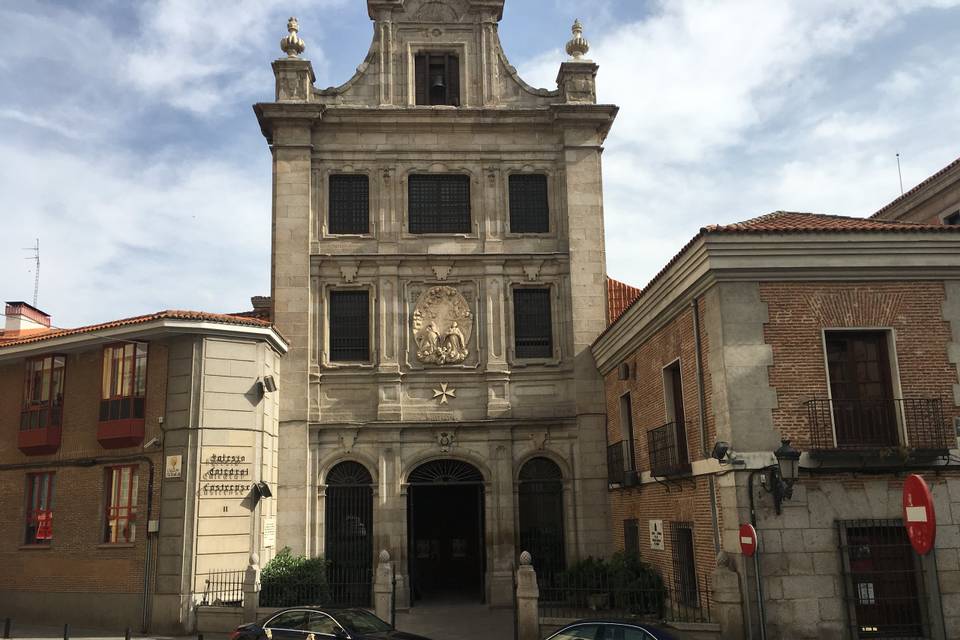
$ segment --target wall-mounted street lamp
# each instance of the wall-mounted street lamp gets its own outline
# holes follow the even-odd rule
[[[802,453],[790,445],[790,440],[782,440],[781,446],[773,452],[778,464],[769,467],[766,474],[762,479],[764,488],[773,495],[776,514],[781,514],[782,501],[792,498],[792,491],[794,483],[799,479],[799,461]]]

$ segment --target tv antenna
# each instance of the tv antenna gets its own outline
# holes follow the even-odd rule
[[[38,300],[39,281],[40,273],[40,250],[39,239],[37,238],[34,246],[22,249],[25,251],[29,251],[34,254],[24,259],[34,261],[34,275],[35,273],[34,283],[33,306],[36,307]]]
[[[904,194],[902,178],[901,166],[900,161],[900,154],[896,152],[897,165],[898,169],[899,185],[900,183],[901,196]]]

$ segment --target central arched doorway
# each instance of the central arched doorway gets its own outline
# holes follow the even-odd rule
[[[413,470],[408,477],[408,528],[411,601],[484,601],[485,546],[483,533],[484,523],[484,491],[483,476],[477,468],[460,460],[442,459],[424,463]]]

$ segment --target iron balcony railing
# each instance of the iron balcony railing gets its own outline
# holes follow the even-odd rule
[[[905,399],[816,399],[805,402],[810,430],[811,449],[815,451],[843,450],[860,451],[902,447],[913,450],[940,451],[949,450],[955,443],[955,437],[950,425],[944,416],[942,398],[909,398]],[[901,436],[905,432],[906,440]]]
[[[636,485],[638,476],[633,455],[631,455],[629,440],[622,440],[607,446],[608,483],[611,485],[630,486]]]
[[[647,432],[648,451],[651,475],[660,477],[683,474],[690,471],[690,464],[687,458],[686,435],[684,422],[676,421],[651,430]]]

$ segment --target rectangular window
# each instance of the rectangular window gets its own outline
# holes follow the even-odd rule
[[[99,418],[101,422],[116,420],[143,419],[146,387],[147,344],[129,342],[123,344],[111,345],[104,348],[102,368],[102,387]]]
[[[630,392],[620,396],[620,414],[621,434],[624,441],[627,445],[625,458],[626,470],[636,471],[635,456],[635,447],[634,432],[632,420],[632,404]]]
[[[426,52],[415,55],[415,104],[420,105],[443,105],[460,106],[459,66],[457,56],[448,53],[434,52]]]
[[[26,364],[23,400],[20,423],[20,431],[42,429],[61,425],[65,366],[65,356],[47,356],[28,360]]]
[[[693,525],[688,522],[671,522],[671,548],[673,571],[673,593],[680,603],[692,606],[698,606],[698,589],[693,540]]]
[[[29,545],[42,544],[50,544],[53,537],[53,494],[54,474],[50,472],[26,474],[26,496],[27,494],[25,544]]]
[[[923,576],[901,520],[837,521],[847,608],[852,638],[931,637],[927,622],[926,599],[922,594]]]
[[[137,506],[138,483],[137,466],[118,466],[106,468],[106,505],[104,539],[104,543],[132,543],[135,539],[135,530]]]
[[[624,552],[635,556],[639,558],[640,554],[640,547],[639,526],[638,519],[624,519],[623,521]]]
[[[509,176],[509,199],[510,229],[512,233],[547,233],[549,229],[549,215],[547,189],[547,176],[540,174],[518,174]]]
[[[663,369],[664,393],[668,423],[674,425],[668,429],[663,430],[670,435],[665,443],[674,450],[662,452],[665,457],[660,462],[667,462],[673,469],[678,470],[685,467],[689,464],[683,395],[683,389],[681,371],[681,362],[677,360]]]
[[[345,175],[330,175],[329,180],[329,203],[328,232],[332,234],[365,234],[369,232],[369,183],[368,176],[364,175],[347,174]]]
[[[825,336],[830,392],[837,446],[880,447],[897,446],[900,440],[898,430],[886,331],[826,331]]]
[[[470,198],[470,183],[469,176],[456,174],[423,174],[408,176],[409,232],[415,234],[442,233],[469,233],[471,229]]]
[[[517,358],[549,358],[553,356],[552,328],[552,322],[550,298],[550,290],[545,288],[518,288],[513,291],[514,305],[515,352]]]
[[[331,291],[329,316],[330,338],[330,361],[369,361],[369,299],[367,291]]]

